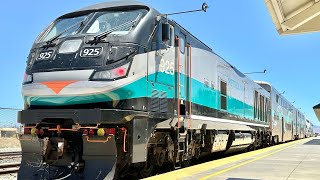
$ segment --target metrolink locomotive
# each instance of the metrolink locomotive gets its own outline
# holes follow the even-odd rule
[[[28,57],[22,91],[25,107],[18,115],[18,120],[23,126],[23,131],[19,136],[23,154],[18,179],[115,179],[136,171],[142,178],[151,175],[155,168],[161,168],[165,164],[171,164],[175,169],[189,165],[191,159],[215,152],[226,152],[247,150],[304,137],[305,129],[305,119],[302,113],[290,104],[273,86],[265,82],[254,82],[212,51],[212,50],[177,23],[169,19],[148,5],[133,1],[114,1],[91,6],[63,15],[51,23],[35,40]]]

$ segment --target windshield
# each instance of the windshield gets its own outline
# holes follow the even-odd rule
[[[141,10],[123,11],[118,11],[100,12],[96,14],[88,28],[86,32],[92,34],[96,34],[108,31],[118,26],[127,22],[133,21],[137,19],[137,17],[142,17],[147,11],[148,10],[144,10],[140,9]],[[125,26],[121,28],[120,28],[115,31],[114,30],[111,34],[125,35],[125,34],[129,33],[132,27],[133,26]]]
[[[57,21],[47,34],[41,39],[41,42],[47,41],[56,36],[62,33],[64,33],[59,37],[63,37],[76,34],[77,32],[77,31],[81,25],[80,21],[81,22],[84,21],[87,16],[88,15],[83,15],[85,16],[80,16],[76,17],[59,19]],[[65,31],[67,27],[72,27],[66,31]],[[77,24],[76,26],[72,26],[75,24]]]

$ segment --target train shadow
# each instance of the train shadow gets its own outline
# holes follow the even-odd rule
[[[303,144],[304,145],[320,145],[320,139],[313,139]]]

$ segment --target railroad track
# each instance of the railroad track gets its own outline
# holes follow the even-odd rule
[[[22,156],[21,151],[15,151],[13,152],[0,152],[0,157],[4,157],[15,156],[21,156],[21,154]]]
[[[15,162],[13,163],[4,163],[0,164],[0,175],[3,174],[13,173],[18,172],[20,164],[20,162]],[[0,152],[0,160],[10,159],[14,158],[18,158],[22,156],[21,151],[16,151],[12,152]]]
[[[21,151],[18,151],[14,152],[1,152],[0,155],[0,160],[11,159],[17,158],[21,158]]]
[[[0,174],[5,174],[18,172],[19,171],[20,163],[20,162],[16,163],[10,163],[0,164]]]

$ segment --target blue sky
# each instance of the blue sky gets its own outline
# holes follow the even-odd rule
[[[218,54],[243,72],[261,71],[267,68],[267,74],[250,74],[251,79],[271,82],[280,92],[286,91],[284,95],[291,102],[295,101],[294,105],[302,110],[315,124],[319,124],[312,109],[315,104],[320,103],[320,98],[318,94],[320,87],[318,71],[320,66],[320,62],[318,57],[320,33],[284,36],[279,36],[276,31],[263,0],[244,0],[238,1],[208,0],[201,1],[171,0],[142,0],[163,13],[195,9],[201,7],[202,2],[206,2],[210,7],[206,13],[197,13],[180,15],[171,17],[209,46]],[[57,0],[52,1],[34,0],[30,1],[14,0],[1,2],[0,13],[0,35],[1,33],[0,54],[0,75],[2,85],[0,91],[0,107],[23,108],[21,93],[21,83],[25,68],[25,62],[32,44],[37,35],[54,19],[63,14],[104,0],[79,0],[75,1]]]

